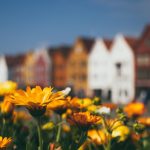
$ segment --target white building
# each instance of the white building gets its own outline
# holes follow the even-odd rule
[[[117,35],[114,40],[111,50],[112,64],[113,65],[110,71],[110,75],[111,74],[113,78],[112,89],[112,101],[115,103],[125,104],[133,100],[135,95],[135,60],[133,47],[134,45],[135,39],[131,38],[126,38],[122,35]]]
[[[111,60],[110,53],[107,46],[108,44],[107,45],[108,41],[110,44],[110,41],[106,40],[105,41],[101,39],[97,39],[89,55],[88,62],[88,85],[89,89],[93,91],[95,95],[105,97],[107,97],[111,86],[111,79],[112,81],[111,74]]]
[[[8,80],[8,69],[5,57],[4,56],[0,56],[0,82],[6,82],[4,81]]]

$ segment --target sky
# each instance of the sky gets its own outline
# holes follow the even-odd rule
[[[0,54],[11,54],[24,53],[31,49],[37,49],[43,47],[55,46],[65,44],[73,44],[76,38],[80,36],[84,36],[98,38],[98,37],[113,38],[116,34],[121,33],[125,35],[134,36],[139,37],[146,24],[150,23],[150,0],[0,0]]]

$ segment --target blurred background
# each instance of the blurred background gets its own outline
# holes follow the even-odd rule
[[[20,88],[24,88],[28,85],[32,86],[39,85],[43,87],[46,86],[53,86],[58,89],[63,89],[68,86],[72,88],[72,95],[76,95],[80,97],[92,97],[97,96],[109,101],[116,103],[125,104],[134,100],[139,100],[147,104],[150,98],[150,17],[149,13],[150,7],[150,0],[71,0],[56,0],[58,1],[46,0],[42,1],[38,0],[29,0],[23,1],[17,0],[11,1],[5,0],[1,0],[0,5],[0,83],[9,80],[16,81]]]

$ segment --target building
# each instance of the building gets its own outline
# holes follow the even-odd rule
[[[8,80],[11,80],[17,82],[19,87],[24,87],[25,83],[24,72],[24,68],[25,54],[19,54],[15,56],[13,56],[7,55],[6,57],[6,61],[8,68]]]
[[[68,84],[74,87],[75,94],[81,97],[88,95],[88,76],[87,78],[88,70],[88,57],[92,47],[94,43],[94,39],[90,38],[84,38],[80,37],[82,38],[77,38],[77,39],[72,49],[68,59],[67,73],[68,77],[67,76],[68,82]]]
[[[34,67],[32,71],[34,72],[34,85],[47,86],[48,86],[52,83],[50,83],[51,79],[51,60],[48,53],[47,49],[40,49],[34,52],[34,59],[33,57],[34,63]]]
[[[70,53],[71,48],[69,47],[71,46],[67,46],[63,45],[65,46],[54,47],[56,48],[50,48],[49,50],[49,54],[52,60],[52,82],[51,82],[53,86],[59,89],[65,89],[63,88],[67,86],[67,63],[68,57]]]
[[[136,48],[137,67],[137,77],[136,84],[137,94],[138,98],[144,101],[148,101],[149,98],[150,100],[150,25],[146,26],[137,43]]]
[[[118,103],[125,104],[133,100],[134,100],[135,94],[135,49],[136,39],[134,38],[129,38],[125,37],[122,35],[117,35],[114,40],[112,45],[111,52],[112,66],[110,72],[110,73],[112,76],[113,80],[111,89],[112,93],[112,100],[114,103]]]
[[[112,77],[110,71],[111,73],[111,63],[110,48],[112,41],[110,40],[97,39],[96,38],[95,43],[89,55],[88,62],[88,84],[89,88],[94,92],[92,92],[93,94],[91,95],[99,96],[101,97],[110,99],[111,95],[111,90],[110,92],[111,84]]]
[[[35,85],[35,81],[34,70],[33,72],[34,68],[34,62],[35,64],[34,57],[34,52],[35,51],[31,50],[26,53],[26,57],[24,61],[24,75],[25,85],[30,85],[31,86]]]
[[[8,70],[6,61],[5,56],[0,56],[0,82],[6,82],[4,81],[8,80]]]

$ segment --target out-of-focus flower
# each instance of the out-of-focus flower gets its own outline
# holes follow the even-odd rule
[[[79,113],[74,113],[68,118],[68,122],[72,125],[77,125],[79,127],[85,127],[85,128],[95,124],[101,119],[101,117],[89,114],[91,113],[89,112],[77,112]]]
[[[44,130],[50,130],[54,128],[54,123],[53,122],[49,122],[45,124],[42,126],[43,131]]]
[[[93,99],[93,103],[96,104],[100,104],[101,99],[98,97],[94,97]]]
[[[128,117],[136,116],[140,116],[140,115],[144,114],[145,110],[145,107],[143,103],[139,102],[133,102],[128,104],[124,107],[124,111],[127,113]]]
[[[64,132],[70,132],[70,130],[71,130],[69,125],[65,123],[66,124],[62,124],[62,128]]]
[[[100,107],[95,105],[91,105],[87,107],[87,111],[92,112],[94,112]]]
[[[31,115],[26,111],[22,110],[18,110],[20,111],[14,111],[13,115],[13,119],[14,123],[21,121],[28,121],[32,119]]]
[[[0,95],[4,95],[13,93],[16,89],[17,87],[17,83],[15,82],[9,81],[5,81],[7,82],[1,82],[0,85]]]
[[[112,110],[116,109],[117,107],[117,105],[113,103],[104,103],[101,105],[111,109]]]
[[[56,100],[60,100],[64,99],[64,94],[61,92],[60,91],[55,93],[53,92],[51,87],[46,87],[42,90],[40,86],[35,86],[37,87],[30,89],[32,88],[28,87],[27,86],[26,91],[22,90],[19,90],[15,91],[13,95],[11,96],[12,98],[10,101],[10,102],[15,104],[16,105],[23,106],[27,108],[29,108],[28,109],[32,115],[33,116],[40,116],[44,114],[46,110],[47,105],[51,102],[55,101]]]
[[[130,130],[127,126],[123,125],[118,127],[112,131],[112,137],[114,138],[119,137],[119,142],[122,141],[126,140],[126,139],[129,135],[130,134]]]
[[[14,103],[13,105],[10,101],[9,103],[9,99],[11,99],[11,97],[9,96],[5,96],[4,100],[1,105],[1,112],[4,116],[5,117],[10,117],[12,115],[14,108]]]
[[[102,130],[98,130],[92,129],[93,130],[89,130],[87,135],[92,141],[93,142],[98,145],[104,144],[107,143],[108,138],[112,138],[111,137],[108,133],[107,135],[106,132]]]
[[[137,119],[138,122],[145,125],[145,126],[149,127],[150,125],[150,117],[141,117]]]
[[[61,91],[65,96],[69,94],[71,90],[71,89],[72,88],[69,87],[65,88],[65,89]]]
[[[110,114],[110,108],[103,106],[101,107],[95,111],[96,113],[101,114]]]
[[[0,149],[3,149],[7,147],[11,144],[12,140],[11,138],[4,137],[4,138],[0,136]]]
[[[76,109],[82,109],[86,108],[91,105],[92,105],[92,100],[88,98],[85,98],[81,99],[76,97],[74,98],[70,101],[70,107]]]
[[[69,106],[68,107],[69,103],[70,99],[71,101],[71,97],[65,97],[67,98],[60,100],[62,99],[55,101],[53,101],[47,105],[47,109],[48,111],[51,110],[55,111],[55,112],[60,114],[64,113],[64,112]]]

